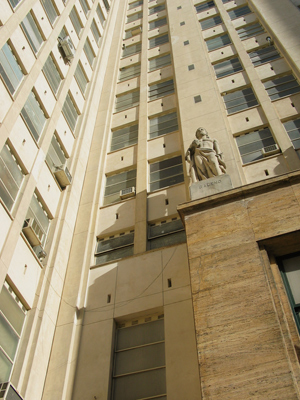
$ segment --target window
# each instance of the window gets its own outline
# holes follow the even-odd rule
[[[94,37],[97,44],[98,46],[101,39],[101,36],[99,32],[94,19],[93,20],[91,26],[91,30],[92,32]]]
[[[96,12],[103,27],[105,24],[105,19],[103,15],[102,11],[99,5],[98,3],[96,10]]]
[[[152,15],[161,11],[165,10],[165,4],[161,4],[161,5],[156,6],[149,9],[149,15]]]
[[[271,61],[280,58],[280,55],[277,50],[274,46],[268,46],[263,48],[262,48],[248,53],[251,60],[254,66],[257,66]]]
[[[166,18],[161,18],[163,19],[160,19],[153,21],[149,23],[149,30],[151,30],[167,24],[167,22]]]
[[[205,20],[199,21],[201,26],[202,30],[205,30],[213,27],[223,23],[223,22],[220,16],[218,15],[216,16]]]
[[[67,158],[62,148],[55,135],[53,135],[49,149],[46,156],[46,161],[52,172],[55,172],[58,167],[62,167],[66,164]]]
[[[242,7],[228,11],[229,16],[231,20],[233,20],[245,15],[252,13],[252,12],[248,6],[244,6]]]
[[[132,38],[132,37],[137,35],[141,33],[142,31],[142,26],[137,26],[139,27],[135,27],[129,30],[125,31],[124,35],[124,39]]]
[[[217,79],[237,72],[242,70],[243,68],[238,58],[234,58],[234,59],[227,60],[214,65],[213,65],[216,75]]]
[[[129,5],[128,10],[132,9],[139,6],[143,4],[143,0],[139,0],[134,2],[130,4]]]
[[[238,29],[237,30],[238,35],[241,40],[245,40],[254,36],[256,36],[264,32],[264,29],[259,22],[254,24],[248,25]]]
[[[173,80],[174,79],[170,80],[151,85],[150,87],[149,85],[149,100],[154,100],[168,95],[174,93],[175,89],[174,88],[174,84]]]
[[[233,0],[222,0],[223,4],[225,4]]]
[[[286,96],[292,95],[292,94],[300,92],[300,87],[294,76],[291,74],[285,76],[264,82],[265,89],[266,89],[269,96],[272,101],[279,99]]]
[[[182,161],[182,156],[177,156],[172,158],[150,164],[150,192],[183,182],[184,180]]]
[[[90,65],[92,66],[93,64],[94,58],[95,60],[95,55],[88,39],[88,37],[86,40],[83,48]]]
[[[203,11],[207,10],[214,7],[215,5],[214,1],[207,1],[209,2],[202,3],[198,5],[195,6],[196,8],[197,13],[199,13]]]
[[[86,0],[79,0],[79,1],[84,12],[86,17],[90,10],[88,4]]]
[[[50,86],[54,93],[57,94],[60,85],[62,81],[62,79],[54,61],[50,53],[44,65],[43,70],[43,71]]]
[[[105,205],[120,201],[121,200],[120,195],[120,190],[124,189],[136,187],[136,169],[126,171],[121,173],[109,176],[106,179],[106,185],[104,195],[104,200],[103,205]]]
[[[21,23],[21,26],[35,54],[38,52],[44,40],[43,39],[37,25],[30,12],[26,16]]]
[[[87,88],[88,82],[88,78],[87,78],[81,65],[79,61],[78,64],[76,68],[75,73],[74,75],[79,87],[83,94],[85,94]]]
[[[206,43],[209,52],[210,51],[215,50],[223,47],[231,43],[231,41],[227,33],[223,35],[219,36],[218,37],[207,40]]]
[[[68,93],[65,100],[64,104],[62,108],[62,112],[72,131],[73,132],[75,131],[75,127],[77,122],[78,116],[79,116],[77,110],[69,93]]]
[[[129,46],[127,46],[123,47],[122,56],[123,58],[141,52],[141,43],[139,43]]]
[[[283,124],[289,136],[294,148],[297,152],[298,156],[300,156],[300,119],[295,119],[297,120],[294,120],[286,122]]]
[[[258,103],[254,94],[252,88],[245,88],[245,89],[232,92],[228,94],[223,95],[223,98],[228,114],[230,114],[258,105]]]
[[[264,158],[263,157],[262,149],[276,144],[272,135],[268,127],[260,130],[255,131],[236,137],[236,140],[243,163],[244,164]]]
[[[140,324],[138,320],[130,323],[117,326],[116,333],[116,340],[113,376],[113,387],[112,400],[118,400],[141,399],[153,399],[166,400],[166,379],[165,356],[164,331],[164,323],[163,316],[159,316],[159,319],[154,320],[150,317],[144,318]]]
[[[140,75],[141,65],[139,64],[138,64],[131,66],[122,68],[120,69],[119,80],[120,82],[123,81],[134,78],[135,77]]]
[[[105,8],[107,11],[108,12],[110,8],[110,7],[107,0],[103,0],[103,5],[104,3]]]
[[[297,254],[291,255],[280,258],[278,261],[279,266],[286,291],[292,310],[293,315],[298,329],[300,332],[300,294],[299,290],[300,286],[300,257],[299,253]]]
[[[177,112],[173,112],[168,114],[167,114],[149,119],[149,131],[150,139],[152,139],[169,133],[174,132],[178,130],[178,127]]]
[[[25,221],[24,220],[23,230],[28,226],[32,226],[34,232],[36,236],[35,240],[38,242],[33,241],[32,236],[28,239],[31,245],[34,246],[40,244],[43,248],[45,245],[48,231],[50,224],[50,219],[47,212],[44,207],[36,193],[34,193],[30,203],[29,209],[28,209]]]
[[[153,58],[149,60],[149,72],[153,71],[157,69],[162,68],[166,66],[171,65],[171,56],[170,54],[166,54],[158,57]]]
[[[138,13],[133,14],[129,16],[127,16],[127,20],[126,23],[134,22],[135,21],[142,18],[143,17],[143,13],[142,12],[138,12]]]
[[[140,94],[139,89],[134,91],[120,95],[116,97],[116,101],[115,112],[117,112],[130,108],[137,106],[139,104],[139,100]]]
[[[15,57],[11,48],[6,42],[0,51],[0,73],[3,80],[7,88],[11,94],[15,94],[14,93],[22,80],[24,75]]]
[[[41,134],[46,121],[45,115],[40,105],[33,92],[31,92],[22,110],[21,109],[21,114],[29,130],[33,136],[36,141],[38,141]]]
[[[5,144],[0,153],[0,196],[3,202],[9,211],[11,211],[15,202],[21,186],[23,181],[24,175],[22,170],[18,162],[14,156],[9,146]]]
[[[128,234],[123,233],[118,236],[111,237],[108,239],[98,239],[95,254],[95,265],[99,265],[116,260],[122,258],[133,255],[134,243],[134,232],[126,233]]]
[[[157,224],[149,224],[148,229],[148,246],[149,250],[160,248],[166,246],[182,243],[186,241],[186,236],[184,228],[181,220],[177,218],[174,218],[170,221],[163,221]]]
[[[43,6],[51,24],[53,25],[55,21],[58,16],[58,14],[54,5],[52,1],[53,0],[41,0],[41,2]]]
[[[138,142],[138,124],[137,124],[125,127],[112,131],[111,147],[109,151],[113,151],[121,149],[135,144]]]
[[[0,362],[1,366],[0,373],[0,383],[9,382],[11,373],[15,359],[23,328],[27,311],[8,283],[5,281],[0,294],[0,306],[1,304],[0,313]]]
[[[169,42],[169,38],[168,34],[164,34],[164,35],[152,38],[153,39],[149,39],[149,49],[151,49],[157,46],[159,46],[165,43],[167,43]]]
[[[11,6],[14,8],[22,1],[20,0],[8,0]]]
[[[83,28],[80,21],[76,11],[75,8],[76,7],[73,7],[69,15],[75,30],[78,36],[79,36],[81,31]]]

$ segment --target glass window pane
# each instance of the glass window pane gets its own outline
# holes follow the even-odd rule
[[[223,23],[221,22],[223,22],[220,16],[219,15],[202,21],[200,21],[200,23],[202,30],[205,30],[218,25]]]
[[[244,6],[242,7],[228,11],[229,16],[231,20],[233,20],[240,17],[244,15],[246,15],[252,12],[248,6]]]
[[[149,49],[151,49],[157,46],[159,46],[165,43],[167,43],[169,42],[169,38],[168,34],[167,34],[149,39]]]
[[[92,67],[93,64],[93,60],[94,62],[95,55],[89,42],[87,38],[86,41],[83,48],[84,48],[85,53],[89,62]]]
[[[112,132],[112,136],[111,145],[110,151],[114,151],[123,148],[137,143],[138,137],[138,124],[131,126],[123,128],[117,130]]]
[[[29,129],[36,141],[38,141],[43,129],[44,125],[46,121],[46,118],[33,92],[31,92],[21,112],[21,114],[25,121]]]
[[[76,7],[73,7],[69,15],[75,30],[78,36],[79,36],[82,29],[82,26],[76,11],[75,8]]]
[[[141,52],[141,43],[137,43],[137,44],[129,46],[125,46],[122,51],[122,56],[123,58]]]
[[[101,41],[101,36],[96,25],[95,21],[93,19],[91,26],[91,30],[95,39],[96,42],[99,46],[100,39]]]
[[[167,22],[166,18],[161,18],[163,19],[154,20],[156,21],[151,21],[149,24],[149,30],[151,30],[167,24]]]
[[[102,11],[99,4],[98,3],[96,10],[97,14],[102,25],[103,27],[105,23],[105,19],[103,15]]]
[[[83,10],[85,14],[86,17],[88,13],[89,12],[89,8],[88,4],[86,0],[79,0]]]
[[[264,32],[264,28],[259,23],[255,23],[255,24],[250,25],[237,29],[237,32],[241,40],[244,40],[254,36],[256,36]]]
[[[223,35],[216,38],[210,39],[206,41],[206,44],[209,51],[215,50],[219,48],[223,47],[231,43],[231,41],[227,33]]]
[[[242,70],[243,68],[238,58],[234,58],[234,59],[224,61],[214,65],[215,73],[216,73],[216,77],[219,78],[235,73]]]
[[[300,256],[296,256],[296,257],[289,258],[282,260],[284,268],[285,273],[292,293],[295,304],[299,304],[300,302]]]
[[[51,24],[53,25],[55,21],[58,16],[58,14],[56,10],[52,1],[53,0],[41,0],[41,2],[49,19]]]
[[[120,399],[124,400],[141,399],[166,393],[166,385],[165,368],[161,368],[144,372],[141,372],[137,374],[127,375],[120,377],[114,380],[114,400]]]
[[[9,356],[11,360],[14,360],[19,340],[18,336],[2,315],[0,312],[0,346],[6,353]]]
[[[9,45],[6,42],[0,51],[0,73],[7,87],[11,94],[13,94],[17,88],[19,84],[23,78],[23,73]]]
[[[196,8],[197,13],[207,10],[215,6],[214,1],[207,1],[209,2],[202,3],[198,5],[195,6]]]
[[[21,25],[28,40],[34,52],[37,53],[41,46],[43,42],[43,39],[35,21],[32,16],[31,13],[28,13],[21,23]]]
[[[60,84],[62,81],[62,79],[58,70],[51,55],[52,54],[50,54],[45,63],[43,69],[43,71],[50,86],[54,93],[57,94]]]
[[[10,377],[10,373],[12,368],[12,364],[10,360],[6,357],[2,351],[0,349],[0,382],[8,382]]]
[[[75,75],[74,75],[79,87],[81,90],[84,95],[87,88],[88,82],[88,78],[87,78],[81,65],[79,61],[75,71]]]

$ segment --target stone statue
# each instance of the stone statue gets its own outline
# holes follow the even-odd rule
[[[207,131],[203,128],[199,127],[196,132],[196,139],[191,144],[186,153],[185,159],[189,162],[190,166],[190,176],[193,183],[210,178],[221,175],[226,173],[226,166],[222,158],[222,154],[219,147],[217,140],[209,138]]]

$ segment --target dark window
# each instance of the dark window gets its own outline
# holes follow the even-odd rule
[[[170,65],[171,65],[171,56],[170,54],[166,54],[158,57],[153,58],[149,60],[149,72],[153,71],[160,68]]]
[[[38,141],[41,134],[46,121],[45,115],[36,97],[32,91],[30,93],[22,110],[21,109],[21,114],[29,130],[33,136],[36,141]]]
[[[100,265],[118,259],[133,255],[134,233],[131,233],[122,235],[107,239],[102,239],[98,240],[95,253],[95,264]]]
[[[136,188],[136,169],[123,172],[113,175],[106,177],[106,183],[104,195],[104,200],[103,204],[105,205],[120,201],[121,200],[120,193],[121,190],[131,188]]]
[[[149,85],[149,100],[152,100],[160,98],[168,95],[174,93],[175,89],[174,88],[174,84],[173,80],[174,79],[170,80],[151,85],[150,87]]]
[[[216,77],[219,78],[235,73],[242,70],[243,68],[238,58],[234,58],[234,59],[227,60],[214,65],[214,69],[216,74]]]
[[[248,53],[252,62],[254,66],[256,66],[269,62],[278,58],[280,58],[280,55],[277,50],[274,46],[269,46],[262,48]]]
[[[127,46],[123,47],[122,56],[123,58],[141,52],[141,43],[139,43],[129,46]]]
[[[246,89],[235,91],[224,95],[223,98],[228,114],[230,114],[258,105],[258,103],[254,94],[252,88],[246,88]]]
[[[231,20],[233,20],[245,15],[252,13],[252,12],[248,6],[244,6],[242,7],[228,11],[229,16]]]
[[[215,5],[214,1],[207,1],[209,2],[202,3],[198,5],[195,6],[196,8],[197,13],[207,10],[214,7]]]
[[[200,23],[202,30],[205,30],[213,27],[223,23],[223,22],[220,16],[219,15],[205,20],[200,21]]]
[[[168,34],[167,34],[160,36],[149,39],[149,49],[151,49],[157,46],[159,46],[165,43],[167,43],[169,42],[169,38]]]
[[[151,30],[167,24],[167,22],[166,18],[161,18],[163,19],[160,19],[153,21],[149,23],[149,30]]]
[[[209,52],[210,51],[215,50],[223,47],[231,43],[231,41],[228,35],[229,34],[224,34],[224,35],[213,38],[206,41],[206,44]]]
[[[182,156],[178,156],[150,164],[150,192],[157,190],[183,182],[184,180],[182,161]]]
[[[174,220],[170,221],[165,221],[157,224],[149,225],[148,228],[148,246],[149,250],[160,248],[166,246],[182,243],[186,241],[186,236],[184,228],[182,223],[180,219],[175,218]]]
[[[264,32],[264,29],[260,23],[257,23],[253,24],[239,28],[237,30],[238,35],[241,40],[245,40],[254,36],[256,36]]]
[[[264,158],[265,151],[261,151],[263,149],[267,150],[273,148],[276,144],[272,135],[268,127],[260,130],[255,131],[236,137],[236,140],[243,163],[244,164]]]
[[[134,107],[138,105],[139,104],[139,100],[140,94],[139,89],[134,91],[117,96],[116,99],[115,112],[117,112]]]
[[[269,96],[272,101],[287,96],[300,92],[300,88],[299,84],[293,75],[289,74],[291,75],[289,75],[274,79],[264,82],[265,89],[266,89]]]
[[[43,71],[50,86],[54,93],[57,94],[60,85],[62,81],[62,79],[54,61],[50,53],[44,65],[43,70]]]
[[[24,75],[16,59],[10,46],[6,42],[0,51],[0,73],[3,80],[7,88],[11,94],[15,94],[14,93],[22,80]]]
[[[157,116],[149,119],[149,131],[150,139],[170,133],[178,130],[178,127],[177,112],[174,112],[160,116]]]
[[[136,125],[126,126],[128,127],[119,128],[116,130],[112,131],[112,133],[111,146],[110,151],[114,151],[136,144],[138,140],[138,124],[134,124]]]
[[[295,119],[297,120],[293,120],[286,122],[283,124],[289,136],[294,148],[297,152],[297,153],[300,157],[300,151],[299,153],[300,147],[300,119]]]
[[[292,255],[286,256],[279,259],[279,265],[282,277],[286,290],[287,294],[292,310],[297,327],[300,333],[300,294],[299,290],[300,286],[300,257],[299,253]]]
[[[165,10],[165,4],[161,4],[161,5],[156,6],[150,9],[149,10],[149,15],[152,15],[161,11]]]

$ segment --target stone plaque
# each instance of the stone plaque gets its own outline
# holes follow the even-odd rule
[[[224,174],[211,178],[207,179],[194,183],[189,187],[190,191],[190,197],[192,201],[198,199],[215,194],[229,190],[233,188],[230,176],[228,174]]]

